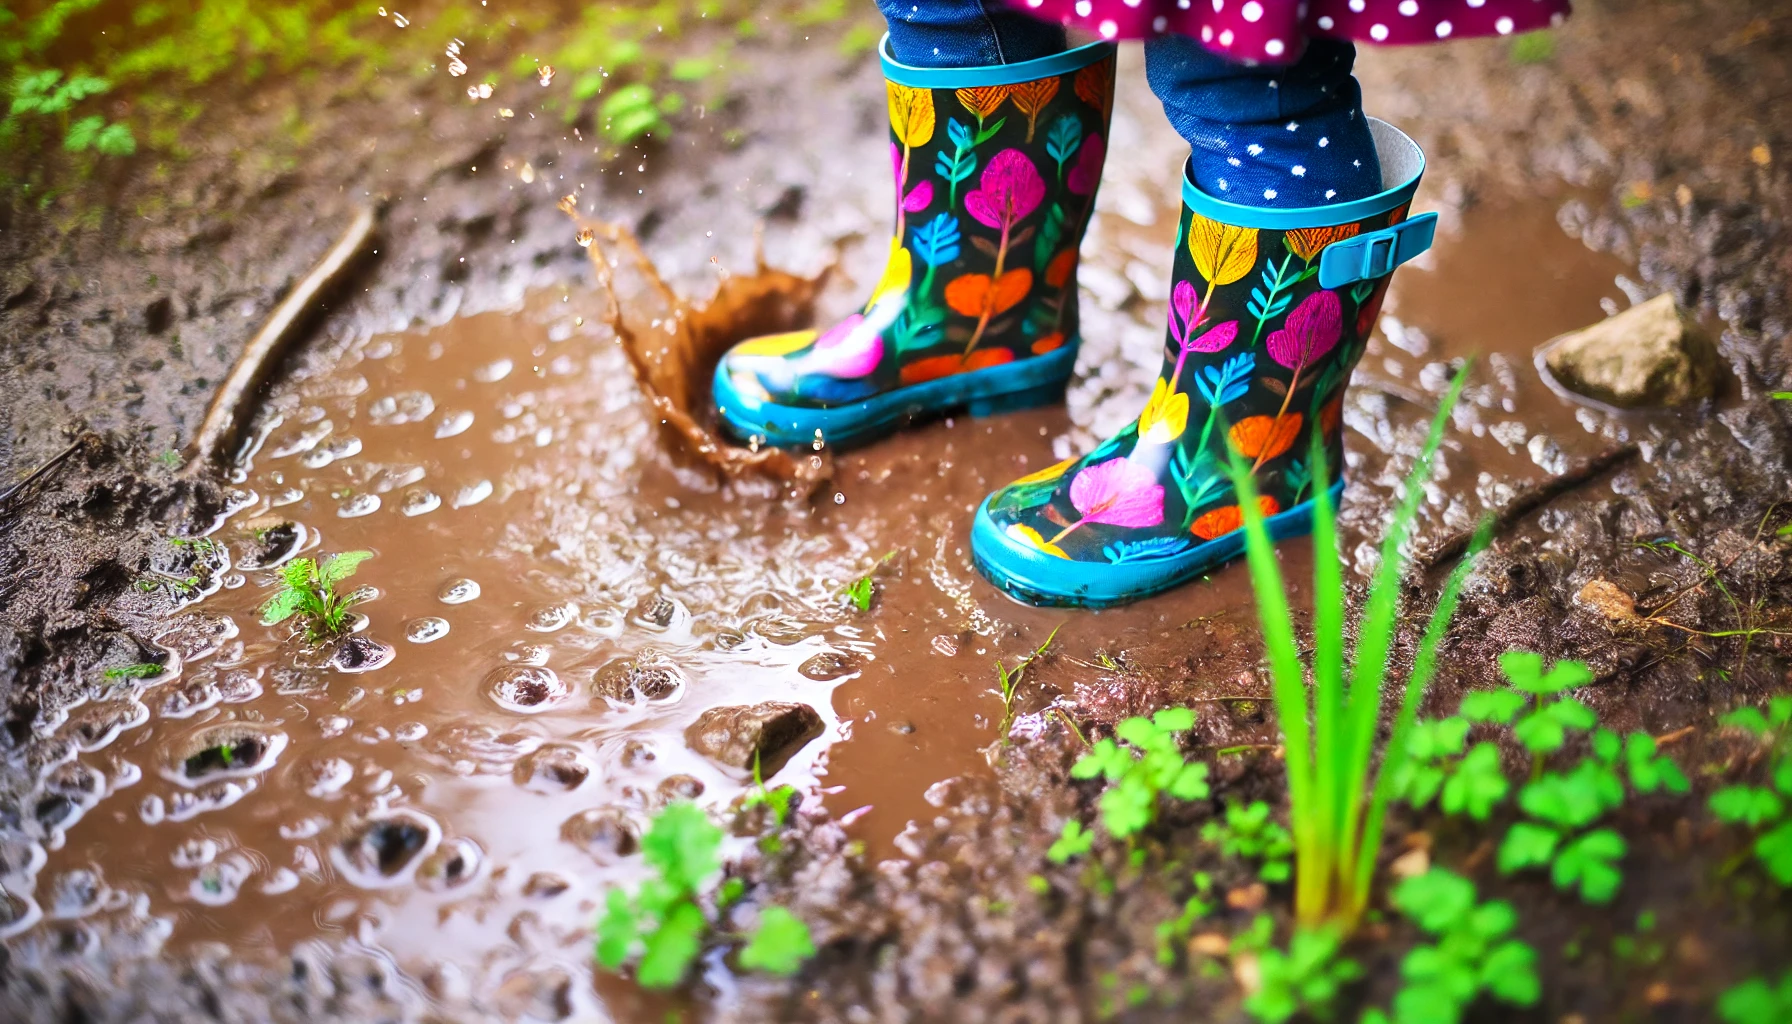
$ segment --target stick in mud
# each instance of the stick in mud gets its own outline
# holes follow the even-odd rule
[[[1551,501],[1583,485],[1628,462],[1640,452],[1638,446],[1633,443],[1617,446],[1599,454],[1567,472],[1521,489],[1514,497],[1493,513],[1493,534],[1496,538],[1512,528],[1520,519]],[[1467,530],[1454,534],[1418,560],[1421,573],[1428,574],[1445,563],[1453,561],[1466,550],[1475,531]]]
[[[188,462],[181,474],[190,477],[207,471],[235,446],[239,431],[251,408],[254,397],[267,382],[313,301],[335,287],[373,236],[379,213],[374,207],[361,207],[339,240],[274,310],[242,353],[212,400],[201,426],[188,451]]]
[[[7,506],[14,497],[22,493],[33,484],[54,470],[66,461],[68,457],[85,444],[98,443],[98,435],[86,431],[78,436],[59,452],[34,469],[16,484],[0,495],[0,508]]]

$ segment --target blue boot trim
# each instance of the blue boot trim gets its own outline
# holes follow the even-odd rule
[[[832,447],[846,447],[877,440],[915,421],[965,408],[973,416],[993,415],[1061,401],[1074,366],[1080,339],[1075,339],[1047,354],[899,388],[858,401],[821,409],[764,402],[754,405],[741,397],[726,373],[726,358],[716,369],[712,392],[725,430],[738,439],[782,446],[808,445],[819,435]]]
[[[1032,605],[1101,608],[1127,603],[1177,586],[1238,557],[1244,550],[1245,531],[1240,529],[1169,558],[1133,561],[1117,564],[1067,560],[1015,543],[989,518],[987,497],[975,516],[972,532],[972,552],[977,569],[990,581],[1016,599]],[[1267,527],[1272,538],[1278,540],[1310,533],[1313,503],[1309,500],[1267,519]],[[1330,488],[1334,507],[1342,496],[1342,481]]]

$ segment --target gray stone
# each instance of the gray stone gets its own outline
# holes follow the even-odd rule
[[[771,778],[795,752],[822,733],[824,724],[819,714],[807,704],[788,702],[763,702],[755,705],[712,708],[702,713],[685,733],[690,748],[726,767],[751,773],[757,757],[762,777]]]
[[[1636,407],[1683,404],[1711,395],[1716,381],[1716,353],[1683,320],[1671,295],[1663,294],[1588,328],[1559,337],[1546,345],[1543,358],[1550,371],[1563,386],[1588,397],[1617,407]]]

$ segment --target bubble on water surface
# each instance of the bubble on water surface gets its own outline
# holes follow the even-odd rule
[[[309,795],[321,798],[339,791],[353,779],[354,769],[345,759],[332,757],[315,759],[301,766],[297,773]]]
[[[333,432],[334,427],[330,420],[324,419],[300,429],[292,436],[270,446],[267,452],[267,459],[279,459],[310,451]]]
[[[474,580],[467,578],[457,578],[444,583],[437,593],[438,600],[442,603],[452,605],[462,604],[477,599],[481,593],[480,585]]]
[[[329,662],[337,671],[347,673],[358,673],[370,671],[382,667],[393,659],[396,653],[394,648],[369,637],[356,635],[347,638],[338,645]]]
[[[502,380],[510,374],[514,367],[513,361],[508,358],[500,358],[476,368],[472,374],[475,380],[484,383],[492,383]]]
[[[86,917],[101,908],[111,891],[97,871],[89,868],[79,868],[62,873],[54,879],[49,892],[50,916],[65,920]]]
[[[474,413],[467,410],[458,410],[445,413],[437,422],[434,431],[434,436],[439,439],[447,438],[459,435],[469,429],[475,419]]]
[[[443,841],[438,848],[421,862],[416,871],[417,883],[428,890],[439,891],[461,886],[475,877],[483,860],[483,854],[478,845],[468,839],[457,837]]]
[[[196,869],[213,862],[222,849],[216,840],[208,838],[198,838],[182,842],[175,850],[170,858],[172,865],[178,868],[188,870]]]
[[[351,496],[340,505],[337,510],[337,515],[342,518],[357,518],[373,513],[381,507],[381,500],[378,495],[361,493]]]
[[[486,676],[485,683],[486,692],[501,707],[517,713],[530,714],[542,712],[563,701],[570,693],[570,688],[552,669],[536,666],[507,665],[495,669]]]
[[[8,891],[0,891],[0,938],[6,938],[20,933],[34,926],[42,915],[39,906],[28,897]]]
[[[593,767],[575,747],[559,744],[547,744],[528,754],[518,762],[512,774],[517,785],[531,791],[549,794],[567,792],[576,789],[586,781],[592,773]]]
[[[448,620],[438,617],[426,616],[409,621],[406,626],[406,637],[410,642],[420,644],[432,642],[449,634],[450,626]]]
[[[266,895],[278,895],[291,891],[299,885],[301,880],[299,874],[288,868],[282,867],[275,870],[271,875],[260,887],[260,892]]]
[[[524,641],[518,641],[500,655],[504,660],[521,665],[532,666],[547,665],[551,650],[545,645]]]
[[[235,899],[243,884],[253,874],[253,864],[246,856],[234,855],[228,858],[210,864],[201,869],[189,887],[189,893],[194,901],[209,906],[226,906]]]
[[[425,737],[428,733],[428,727],[419,722],[409,722],[400,725],[394,729],[394,737],[401,742],[415,742]]]
[[[429,513],[439,508],[442,503],[441,497],[430,490],[418,488],[407,491],[401,501],[401,511],[407,518]]]
[[[475,483],[464,486],[457,491],[453,503],[454,508],[464,508],[479,504],[493,493],[493,486],[489,480],[480,480]]]
[[[623,810],[616,808],[597,808],[580,812],[563,822],[560,832],[562,840],[582,850],[600,863],[607,863],[632,854],[639,848],[639,831]]]
[[[561,602],[539,608],[532,612],[524,624],[526,629],[536,632],[551,632],[558,631],[577,619],[579,606],[572,602]]]

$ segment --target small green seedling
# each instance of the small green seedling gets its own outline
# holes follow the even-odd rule
[[[596,960],[613,972],[634,961],[637,982],[648,989],[669,989],[679,984],[701,951],[712,927],[701,901],[711,879],[720,868],[723,833],[702,810],[685,800],[670,804],[656,815],[641,841],[642,857],[654,873],[632,894],[620,887],[606,892],[605,909],[596,926]],[[742,966],[782,974],[793,973],[814,950],[806,926],[783,908],[766,907],[742,954]],[[713,902],[724,906],[738,900],[744,891],[743,886],[724,886]]]
[[[1117,838],[1128,839],[1156,821],[1161,796],[1165,794],[1180,800],[1203,799],[1210,795],[1206,762],[1186,762],[1175,737],[1193,728],[1196,715],[1187,708],[1163,709],[1150,718],[1135,717],[1124,720],[1116,728],[1116,736],[1129,746],[1123,747],[1112,738],[1101,739],[1072,766],[1071,777],[1082,780],[1104,777],[1113,784],[1099,799],[1101,822],[1109,834]]]
[[[897,552],[893,549],[881,557],[871,571],[844,587],[839,593],[860,612],[865,612],[870,609],[876,588],[875,577],[877,570],[894,558]]]
[[[353,596],[338,594],[335,586],[354,574],[361,563],[373,556],[370,551],[351,551],[332,556],[321,563],[308,557],[294,559],[280,569],[280,588],[262,605],[263,624],[273,625],[298,615],[304,618],[308,634],[313,638],[338,634],[346,627]]]
[[[1295,932],[1285,953],[1272,947],[1259,955],[1259,989],[1244,1000],[1243,1006],[1254,1018],[1267,1024],[1281,1024],[1303,1011],[1320,1021],[1332,1017],[1334,1003],[1343,987],[1363,976],[1362,968],[1354,960],[1341,956],[1342,940],[1337,928],[1301,928]]]
[[[163,666],[155,663],[135,663],[128,665],[115,667],[106,669],[103,674],[104,679],[111,681],[142,679],[154,677],[163,671]]]
[[[1725,787],[1713,793],[1708,806],[1720,820],[1758,830],[1751,850],[1764,869],[1781,887],[1792,887],[1792,815],[1787,815],[1787,803],[1792,800],[1792,717],[1792,695],[1770,699],[1765,711],[1755,708],[1741,708],[1721,718],[1719,724],[1746,732],[1769,750],[1769,784],[1765,786],[1739,785]]]
[[[1218,844],[1224,855],[1260,862],[1259,876],[1265,883],[1284,883],[1291,878],[1291,860],[1294,850],[1292,838],[1287,829],[1272,820],[1270,807],[1265,801],[1255,801],[1248,805],[1233,803],[1228,806],[1224,822],[1210,820],[1202,827],[1201,838],[1205,841]]]
[[[1373,1008],[1362,1017],[1362,1024],[1456,1024],[1480,994],[1521,1009],[1535,1005],[1541,995],[1534,948],[1509,936],[1518,921],[1516,912],[1509,902],[1496,900],[1478,904],[1474,883],[1445,869],[1434,868],[1426,874],[1407,879],[1395,888],[1391,898],[1398,909],[1437,941],[1415,947],[1402,961],[1403,988],[1394,997],[1391,1013]]]
[[[1095,833],[1087,828],[1079,821],[1073,818],[1064,823],[1059,838],[1053,842],[1047,852],[1047,859],[1054,863],[1063,864],[1090,851],[1093,847]]]
[[[1488,722],[1511,725],[1515,739],[1533,754],[1533,779],[1541,774],[1545,758],[1566,746],[1571,733],[1592,730],[1598,719],[1590,707],[1571,697],[1559,696],[1563,691],[1592,682],[1594,677],[1585,662],[1559,661],[1545,671],[1543,656],[1531,652],[1509,651],[1501,655],[1498,663],[1513,688],[1507,691],[1482,691],[1465,696],[1460,714],[1472,722]],[[1531,710],[1519,714],[1529,702]]]
[[[1008,669],[999,659],[995,664],[998,675],[999,693],[1003,701],[1005,712],[1000,731],[1005,740],[1014,716],[1014,706],[1019,686],[1028,668],[1045,656],[1063,624],[1061,624],[1052,630],[1043,643],[1022,658],[1013,669]]]
[[[1198,871],[1191,877],[1196,891],[1185,902],[1181,914],[1175,919],[1162,922],[1156,928],[1157,951],[1156,957],[1159,965],[1170,966],[1175,962],[1175,948],[1188,940],[1195,924],[1214,910],[1212,877],[1206,872]]]
[[[1460,714],[1452,717],[1415,723],[1407,745],[1408,757],[1394,783],[1396,794],[1421,810],[1436,798],[1443,813],[1453,816],[1465,814],[1477,821],[1486,821],[1494,808],[1504,801],[1511,787],[1501,768],[1499,748],[1494,742],[1481,742],[1467,748],[1466,740],[1472,723]]]
[[[763,806],[768,808],[774,816],[775,824],[780,828],[786,825],[798,794],[794,786],[786,784],[771,788],[766,787],[762,777],[760,757],[756,750],[753,768],[753,787],[742,797],[740,806],[743,811]],[[774,845],[779,842],[775,836],[766,836],[766,840]]]
[[[230,742],[223,742],[218,745],[217,750],[220,758],[227,769],[234,767],[234,762],[235,744]]]
[[[1716,1004],[1717,1016],[1726,1024],[1781,1024],[1792,1019],[1792,971],[1782,976],[1777,986],[1760,977],[1751,978],[1725,992]]]

